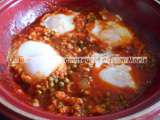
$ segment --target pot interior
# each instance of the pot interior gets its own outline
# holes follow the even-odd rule
[[[5,99],[10,103],[18,108],[41,117],[51,118],[55,118],[59,119],[56,115],[45,112],[31,107],[21,100],[25,101],[28,98],[24,96],[23,99],[15,88],[16,85],[9,74],[9,70],[7,66],[7,54],[10,47],[11,41],[15,34],[16,34],[23,30],[27,26],[35,21],[39,17],[45,13],[50,11],[54,6],[64,6],[70,9],[97,9],[107,8],[112,12],[120,15],[129,26],[135,31],[137,35],[145,44],[148,50],[155,56],[157,63],[157,73],[152,73],[154,76],[154,78],[152,86],[148,88],[148,90],[138,99],[134,105],[127,109],[116,113],[99,117],[98,118],[102,120],[108,118],[117,118],[122,117],[141,110],[149,106],[159,100],[160,94],[160,64],[159,66],[160,60],[160,36],[159,32],[160,24],[159,25],[160,17],[160,13],[156,10],[151,2],[147,1],[140,0],[136,1],[124,0],[119,1],[109,0],[99,0],[101,1],[95,0],[35,0],[37,1],[29,0],[10,0],[5,6],[1,7],[0,16],[1,20],[0,33],[1,38],[0,39],[0,80],[1,78],[0,85],[0,89],[1,97]],[[97,118],[93,116],[92,120]],[[66,120],[67,118],[59,118]]]

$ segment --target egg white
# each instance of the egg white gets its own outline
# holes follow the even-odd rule
[[[135,83],[133,78],[130,72],[131,72],[132,68],[128,65],[120,64],[122,65],[117,65],[109,66],[101,71],[99,74],[99,76],[104,82],[105,80],[105,82],[117,87],[123,88],[127,87],[135,89],[136,87],[136,83]]]
[[[75,29],[74,19],[75,15],[71,15],[59,14],[50,14],[49,16],[48,14],[46,18],[42,20],[42,25],[47,28],[51,31],[52,31],[60,35],[65,34],[67,32],[69,32]]]
[[[91,34],[103,41],[108,43],[111,47],[122,45],[124,45],[131,42],[131,41],[133,37],[132,33],[127,29],[129,28],[124,27],[126,26],[121,25],[118,23],[110,21],[99,21],[97,20],[96,19],[95,24],[92,30],[91,29]]]
[[[60,66],[64,64],[64,59],[58,54],[56,50],[49,45],[45,43],[41,42],[39,42],[30,40],[25,42],[19,47],[17,54],[17,56],[22,57],[24,60],[24,67],[29,75],[31,76],[38,77],[43,77],[43,78],[47,77],[53,72]]]

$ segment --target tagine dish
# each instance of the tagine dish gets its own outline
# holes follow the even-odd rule
[[[112,14],[112,13],[105,9],[97,11],[91,11],[87,10],[81,11],[71,10],[62,7],[54,9],[53,11],[42,16],[24,30],[15,36],[12,41],[11,47],[8,53],[8,63],[13,79],[16,83],[23,94],[27,95],[29,99],[25,101],[29,105],[37,108],[55,114],[67,116],[94,116],[114,113],[125,109],[133,105],[136,100],[138,100],[145,91],[152,83],[153,74],[152,73],[155,69],[154,57],[150,53],[145,47],[144,43],[140,41],[136,34],[123,20],[119,15]],[[144,63],[133,63],[134,61],[127,63],[123,62],[119,63],[113,62],[104,62],[97,59],[91,62],[90,60],[82,61],[78,61],[70,62],[71,58],[99,58],[103,56],[115,57],[146,57],[147,61]]]

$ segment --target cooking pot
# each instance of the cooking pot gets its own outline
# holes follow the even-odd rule
[[[125,119],[123,120],[133,119],[137,118],[141,116],[142,117],[147,115],[154,110],[160,109],[160,63],[160,16],[160,7],[155,1],[151,0],[1,0],[0,3],[0,103],[16,113],[31,119],[43,119],[66,120],[79,120],[83,119],[90,120]],[[27,98],[25,95],[22,95],[21,91],[17,91],[16,87],[17,87],[9,73],[9,70],[7,66],[7,52],[10,47],[12,38],[18,33],[22,31],[26,27],[35,21],[39,17],[45,13],[51,11],[52,7],[63,6],[67,7],[71,9],[93,9],[97,10],[99,9],[106,8],[115,14],[119,14],[128,25],[135,31],[137,35],[145,44],[148,50],[155,56],[157,63],[157,71],[154,75],[153,83],[135,103],[128,108],[119,112],[107,115],[92,117],[69,117],[59,116],[55,114],[40,110],[29,105],[24,102]]]

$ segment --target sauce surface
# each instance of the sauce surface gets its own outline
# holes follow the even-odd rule
[[[125,64],[130,67],[131,71],[126,74],[131,76],[132,80],[136,86],[134,89],[128,86],[124,87],[120,87],[112,84],[101,78],[99,74],[102,70],[107,69],[111,66],[115,67],[118,64],[109,64],[103,63],[98,67],[96,67],[96,63],[90,63],[89,61],[80,63],[71,63],[66,61],[49,75],[46,77],[39,78],[34,76],[29,70],[26,70],[26,62],[23,58],[23,56],[18,56],[18,51],[21,45],[29,41],[40,42],[51,46],[58,55],[64,58],[79,57],[90,57],[96,53],[103,54],[110,52],[114,55],[125,56],[123,57],[138,56],[146,56],[149,60],[154,60],[151,54],[145,49],[145,45],[140,41],[133,31],[125,24],[120,16],[113,15],[113,14],[106,10],[102,10],[94,12],[92,11],[80,11],[78,12],[70,10],[66,8],[57,8],[54,12],[46,14],[40,18],[36,20],[33,24],[29,26],[12,40],[12,46],[9,52],[8,59],[10,70],[13,75],[13,80],[19,85],[20,91],[30,97],[28,98],[27,103],[33,106],[41,109],[47,111],[62,115],[71,116],[93,116],[113,113],[127,108],[136,101],[151,84],[153,76],[151,74],[154,70],[154,63],[147,62],[146,64]],[[99,24],[96,29],[96,24],[97,20]],[[123,78],[123,74],[118,76]],[[31,56],[32,59],[35,56]],[[35,76],[41,76],[40,74]],[[119,77],[117,80],[121,80]]]

